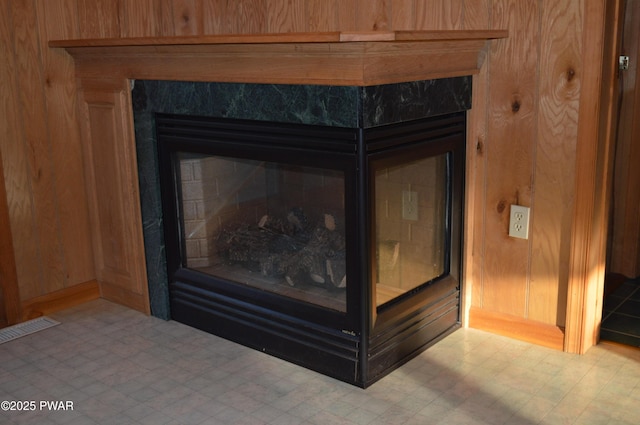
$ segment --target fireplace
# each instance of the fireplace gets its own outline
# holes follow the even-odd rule
[[[102,297],[167,320],[172,317],[364,388],[459,326],[461,224],[463,207],[465,115],[471,104],[471,76],[479,72],[488,40],[507,37],[505,30],[425,31],[385,31],[199,35],[192,37],[175,37],[51,40],[48,47],[65,49],[73,58],[77,78],[96,275]],[[206,120],[206,127],[237,123],[255,137],[255,129],[269,127],[285,133],[252,147],[248,141],[228,143],[225,152],[215,137],[182,149],[157,139],[156,120]],[[235,201],[216,204],[205,189],[220,177],[209,163],[217,163],[256,173],[251,191],[227,191]],[[304,236],[288,249],[261,234],[269,230],[277,242],[294,237],[295,219]],[[319,250],[314,236],[331,235],[332,248]],[[218,206],[243,209],[243,214],[217,214]],[[260,244],[216,243],[239,240],[242,233]],[[255,156],[270,144],[278,147],[278,154]],[[203,215],[186,216],[197,202],[202,206]],[[200,197],[188,198],[188,186],[199,187]],[[167,183],[164,213],[159,181]],[[205,216],[216,215],[216,224],[210,226]],[[411,177],[406,183],[394,180],[404,174]],[[254,250],[256,246],[280,246],[276,249]],[[324,255],[302,255],[322,251]]]
[[[466,115],[470,102],[470,77],[453,78],[367,87],[348,87],[136,81],[133,96],[144,230],[152,314],[173,319],[285,359],[352,384],[366,387],[460,326],[460,261]]]

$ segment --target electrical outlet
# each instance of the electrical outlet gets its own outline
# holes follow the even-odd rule
[[[510,215],[509,232],[509,236],[516,238],[528,239],[529,222],[529,218],[530,208],[516,205],[511,205]]]
[[[418,197],[417,192],[413,191],[402,191],[402,219],[407,220],[418,221]]]

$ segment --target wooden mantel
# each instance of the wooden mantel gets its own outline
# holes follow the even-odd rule
[[[50,47],[66,49],[75,59],[77,75],[82,78],[122,77],[136,79],[161,79],[199,81],[287,84],[314,84],[344,86],[365,86],[476,74],[481,66],[479,52],[486,47],[487,40],[507,37],[507,30],[487,30],[483,31],[392,31],[358,32],[293,33],[248,35],[222,35],[185,37],[56,40],[48,42]]]

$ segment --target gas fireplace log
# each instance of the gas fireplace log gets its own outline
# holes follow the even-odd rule
[[[285,220],[267,215],[263,216],[255,226],[245,223],[223,227],[217,238],[217,247],[222,257],[227,259],[231,264],[239,264],[252,271],[259,272],[266,277],[283,277],[290,286],[313,284],[325,287],[346,288],[345,240],[342,234],[336,230],[335,218],[330,214],[325,214],[319,224],[312,228],[301,209],[295,208],[290,211]]]

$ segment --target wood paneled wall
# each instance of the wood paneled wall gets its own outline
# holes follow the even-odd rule
[[[3,3],[0,7],[0,109],[0,144],[4,169],[4,176],[20,297],[23,301],[54,292],[94,279],[93,262],[76,107],[73,67],[68,58],[47,48],[48,38],[78,35],[69,24],[64,1],[18,1]],[[9,235],[3,231],[2,238]]]
[[[18,0],[2,3],[0,14],[0,129],[4,136],[0,141],[21,300],[26,300],[95,278],[87,207],[71,60],[64,53],[46,48],[48,39],[188,35],[226,33],[402,29],[509,29],[509,39],[493,41],[484,58],[484,66],[474,81],[474,110],[470,113],[466,266],[466,280],[472,288],[466,302],[477,310],[556,327],[565,326],[572,218],[575,192],[575,161],[581,102],[582,77],[585,67],[601,65],[583,62],[584,7],[587,0],[126,0]],[[532,219],[529,240],[508,238],[509,207],[512,203],[531,207]]]

